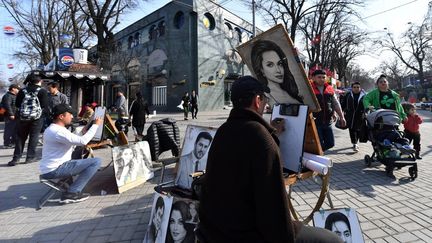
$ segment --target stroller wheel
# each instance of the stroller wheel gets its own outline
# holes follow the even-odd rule
[[[417,178],[417,166],[413,166],[408,169],[409,173],[410,176],[412,180],[416,180],[414,179]]]
[[[368,155],[365,155],[364,160],[366,166],[369,167],[370,167],[372,162],[372,158]]]

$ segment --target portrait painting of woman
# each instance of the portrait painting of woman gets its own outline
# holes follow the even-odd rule
[[[269,102],[271,106],[278,104],[307,104],[310,111],[319,111],[319,104],[314,94],[306,73],[296,50],[283,25],[279,24],[274,27],[262,33],[245,43],[237,47],[237,49],[252,75],[261,82],[269,87],[270,91],[270,98]]]

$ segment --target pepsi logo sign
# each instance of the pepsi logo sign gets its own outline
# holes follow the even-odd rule
[[[62,57],[60,61],[61,61],[61,62],[64,66],[68,66],[68,67],[72,65],[74,62],[74,60],[72,56],[70,56],[66,55]]]
[[[13,69],[14,67],[14,65],[12,64],[7,64],[7,68],[9,69]]]
[[[11,26],[5,26],[3,29],[5,34],[8,35],[14,35],[15,33],[15,29]]]

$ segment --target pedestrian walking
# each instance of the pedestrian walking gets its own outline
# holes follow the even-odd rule
[[[32,74],[29,78],[29,82],[26,88],[23,89],[18,92],[15,105],[18,110],[16,114],[17,116],[17,136],[13,158],[8,164],[10,166],[15,166],[19,161],[22,156],[25,143],[29,136],[29,141],[25,163],[37,162],[36,153],[36,148],[40,132],[43,125],[44,118],[48,110],[48,91],[41,87],[42,83],[42,79],[39,75]]]
[[[197,95],[195,90],[192,90],[191,98],[190,101],[191,105],[191,109],[192,119],[197,119],[198,105],[198,95]]]
[[[351,142],[353,146],[353,149],[356,153],[359,149],[358,144],[359,139],[360,131],[363,121],[364,108],[363,107],[363,96],[367,93],[361,89],[361,86],[359,82],[355,82],[351,84],[351,90],[345,96],[341,104],[342,109],[344,113],[349,131]]]
[[[312,87],[321,108],[321,111],[317,112],[312,112],[315,119],[315,122],[319,136],[322,149],[325,151],[333,147],[335,143],[334,140],[334,136],[332,128],[333,117],[335,112],[339,115],[340,123],[341,127],[346,127],[346,121],[339,102],[336,97],[335,92],[332,86],[326,82],[326,75],[325,71],[321,70],[315,70],[312,75]]]
[[[132,102],[129,114],[132,120],[132,125],[135,129],[137,134],[137,138],[142,139],[143,135],[144,128],[146,121],[146,117],[148,118],[149,114],[150,114],[147,103],[140,92],[136,92],[136,99]]]
[[[126,99],[123,93],[123,91],[119,90],[117,93],[117,98],[115,104],[115,108],[118,114],[118,117],[121,117],[121,114],[126,114],[127,116],[127,104]]]
[[[188,120],[188,116],[190,103],[190,98],[188,92],[185,92],[184,96],[182,98],[182,103],[184,114],[184,120]]]
[[[1,106],[5,109],[4,116],[5,123],[4,134],[4,147],[7,148],[13,148],[16,140],[16,115],[15,117],[16,109],[15,103],[16,101],[16,97],[19,91],[19,86],[15,84],[11,84],[13,85],[10,85],[8,91],[3,97],[1,101]]]

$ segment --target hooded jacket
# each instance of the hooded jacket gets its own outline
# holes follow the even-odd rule
[[[378,88],[377,89],[370,91],[363,99],[363,104],[365,109],[369,107],[370,106],[374,106],[376,110],[377,109],[381,108],[380,101],[380,92]],[[407,116],[402,107],[399,96],[397,93],[392,90],[391,89],[391,94],[392,94],[395,101],[396,112],[398,113],[402,121],[403,120],[407,117]]]
[[[362,125],[363,120],[362,116],[364,111],[363,104],[363,98],[366,94],[364,90],[361,90],[358,99],[358,103],[356,108],[355,104],[354,95],[352,91],[347,94],[346,95],[341,105],[344,112],[348,128],[353,129],[351,130],[356,130],[360,129],[361,123]]]

